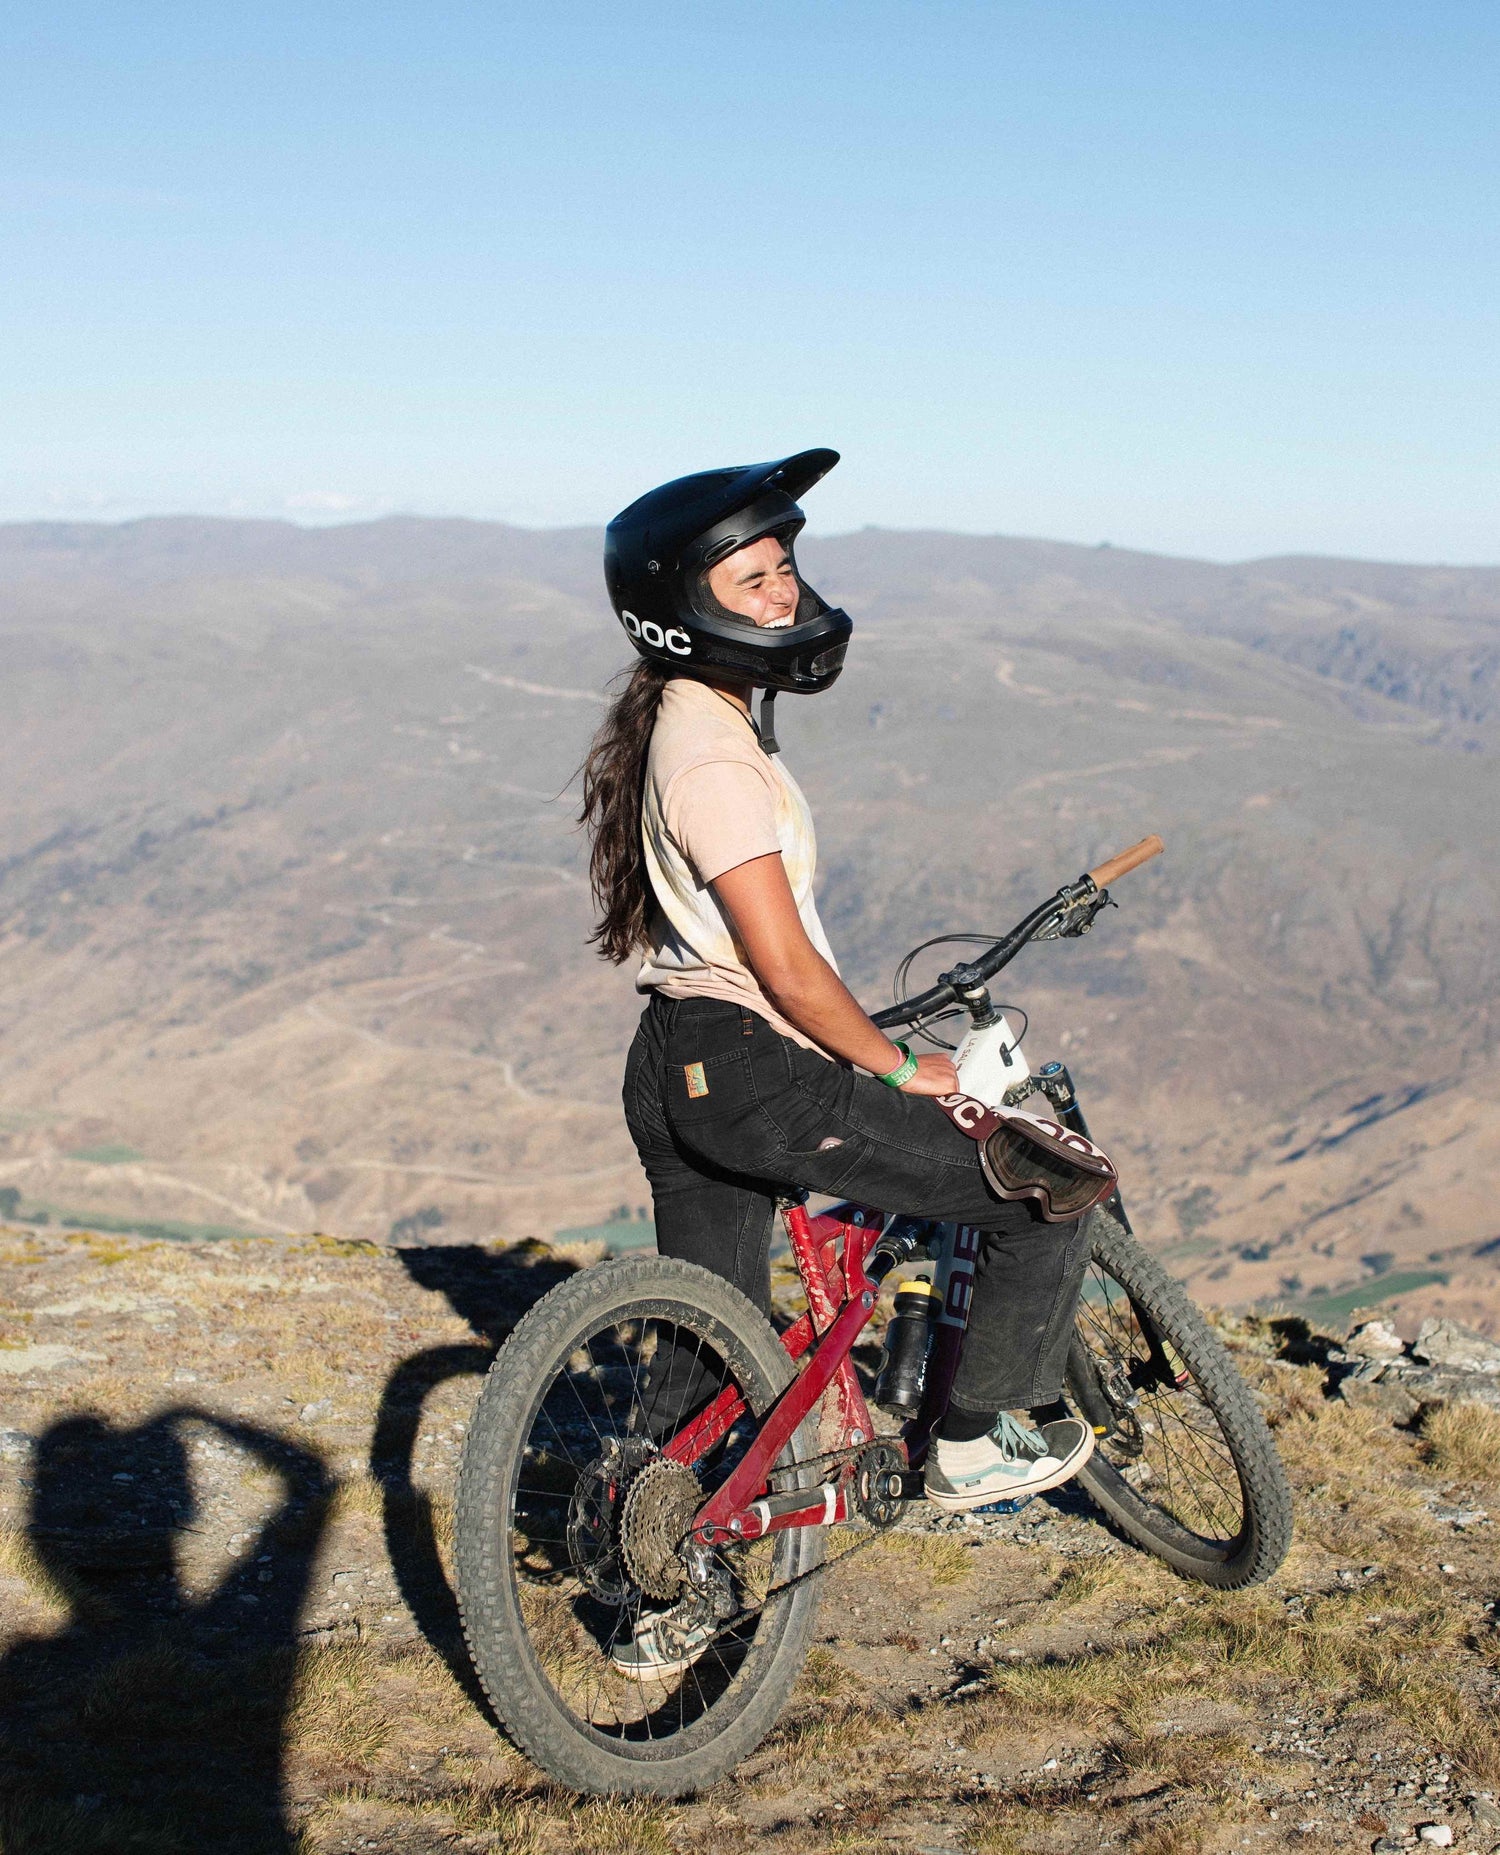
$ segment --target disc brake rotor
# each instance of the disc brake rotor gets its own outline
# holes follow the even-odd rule
[[[690,1468],[659,1455],[643,1467],[628,1488],[620,1518],[620,1544],[625,1567],[633,1580],[650,1596],[664,1601],[675,1597],[688,1576],[680,1549],[705,1496]]]
[[[611,1439],[602,1454],[580,1471],[570,1500],[566,1534],[569,1560],[593,1595],[609,1605],[621,1606],[632,1596],[632,1587],[620,1557],[619,1523],[624,1491],[631,1478],[654,1453],[653,1445],[642,1436]]]

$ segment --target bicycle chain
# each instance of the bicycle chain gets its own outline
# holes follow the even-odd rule
[[[775,1587],[768,1597],[778,1597],[815,1578],[820,1577],[878,1540],[895,1522],[896,1516],[884,1526],[870,1521],[871,1529],[867,1537],[857,1540],[845,1550]],[[816,1465],[825,1458],[846,1458],[855,1462],[866,1453],[891,1448],[878,1442],[858,1447],[827,1451],[772,1474],[799,1471]],[[764,1601],[755,1607],[740,1612],[735,1618],[728,1620],[717,1634],[724,1634],[744,1621],[757,1615],[764,1609]]]

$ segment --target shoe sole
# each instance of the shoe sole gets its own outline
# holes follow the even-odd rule
[[[639,1678],[663,1677],[682,1673],[693,1666],[713,1645],[714,1638],[710,1638],[681,1659],[643,1664],[622,1663],[612,1655],[607,1659],[614,1671],[628,1677]]]
[[[649,1665],[624,1665],[610,1657],[610,1666],[616,1672],[627,1678],[639,1680],[662,1679],[685,1672],[706,1652],[707,1644],[705,1649],[682,1661],[667,1663],[657,1663]]]
[[[967,1512],[999,1500],[1016,1499],[1048,1491],[1073,1478],[1092,1456],[1096,1439],[1091,1430],[1087,1434],[1085,1446],[1055,1472],[1038,1480],[1033,1480],[985,1491],[958,1495],[948,1495],[924,1487],[925,1498],[944,1512]]]

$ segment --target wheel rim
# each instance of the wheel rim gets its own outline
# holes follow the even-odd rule
[[[779,1593],[797,1572],[798,1535],[787,1533],[713,1552],[707,1560],[718,1608],[697,1600],[684,1578],[677,1589],[678,1614],[700,1631],[699,1651],[682,1669],[623,1669],[614,1661],[655,1613],[675,1608],[669,1586],[687,1516],[726,1477],[743,1454],[767,1400],[728,1361],[734,1348],[712,1319],[683,1310],[668,1317],[608,1317],[580,1334],[536,1396],[519,1454],[510,1503],[509,1556],[512,1591],[532,1658],[554,1701],[575,1726],[626,1755],[652,1756],[662,1741],[720,1730],[717,1717],[735,1710],[737,1697],[753,1680],[753,1666],[774,1649]],[[694,1469],[702,1492],[695,1502],[680,1470],[672,1475],[654,1440],[674,1433],[673,1411],[693,1412],[726,1382],[737,1386],[751,1413]],[[683,1376],[662,1372],[670,1357]],[[789,1457],[775,1478],[788,1483]]]
[[[1089,1265],[1080,1297],[1075,1331],[1088,1353],[1113,1420],[1112,1433],[1100,1437],[1088,1473],[1109,1480],[1117,1500],[1138,1514],[1142,1523],[1182,1551],[1215,1559],[1229,1558],[1243,1543],[1249,1522],[1244,1488],[1229,1437],[1187,1360],[1169,1343],[1158,1339],[1124,1286],[1095,1258]]]

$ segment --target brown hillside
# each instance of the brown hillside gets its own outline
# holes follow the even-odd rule
[[[403,1217],[434,1238],[545,1235],[645,1201],[615,1098],[635,1004],[628,977],[601,968],[583,946],[589,913],[566,787],[621,653],[599,590],[596,535],[405,519],[333,530],[186,520],[0,528],[0,641],[8,724],[0,740],[1,1182],[32,1212],[259,1232],[327,1230],[381,1238]],[[1033,950],[1012,974],[1036,1056],[1066,1055],[1151,1240],[1218,1300],[1396,1297],[1406,1317],[1446,1309],[1494,1330],[1500,1318],[1490,1181],[1500,1128],[1495,1051],[1499,571],[1296,560],[1223,566],[1051,543],[873,532],[807,543],[807,566],[860,624],[846,677],[819,703],[783,703],[782,738],[820,818],[823,914],[852,981],[874,1002],[904,947],[941,928],[1002,928],[1030,898],[1150,828],[1163,831],[1170,855],[1120,887],[1121,906],[1088,942]]]

